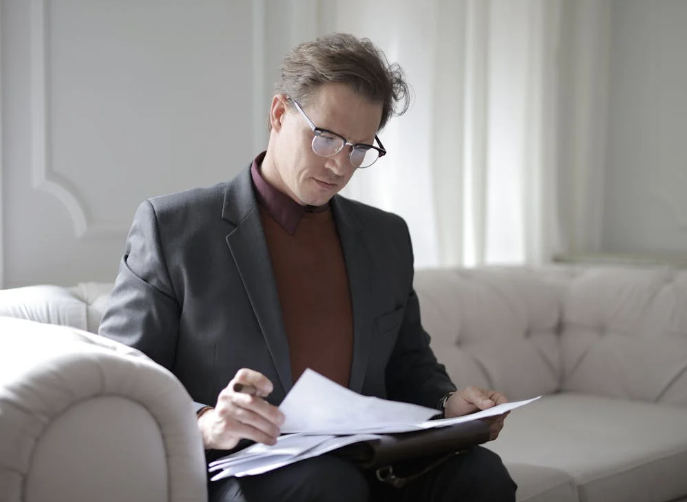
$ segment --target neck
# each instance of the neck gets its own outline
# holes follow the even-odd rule
[[[300,205],[303,206],[306,205],[300,200],[289,190],[280,173],[274,160],[274,154],[269,145],[266,154],[260,166],[260,172],[267,183],[280,192],[286,195]]]

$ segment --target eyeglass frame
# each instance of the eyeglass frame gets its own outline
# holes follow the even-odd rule
[[[329,158],[337,154],[347,146],[352,146],[351,150],[348,155],[349,161],[354,168],[359,169],[365,169],[370,167],[376,163],[379,159],[388,153],[377,135],[375,135],[375,139],[379,145],[379,147],[365,143],[351,143],[341,135],[330,130],[318,127],[314,123],[308,116],[297,101],[293,98],[287,96],[287,99],[292,102],[305,119],[315,135],[311,144],[311,148],[316,155]],[[322,132],[330,134],[339,138],[344,142],[340,149],[328,156],[317,153],[314,149],[313,142]],[[377,150],[379,154],[376,160],[367,166],[356,166],[351,159],[352,152],[357,146],[361,146]]]

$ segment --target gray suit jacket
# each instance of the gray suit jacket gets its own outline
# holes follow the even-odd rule
[[[220,392],[241,368],[251,368],[264,374],[275,384],[268,401],[277,406],[292,386],[289,352],[275,281],[250,174],[249,167],[228,183],[150,199],[141,204],[135,215],[108,308],[100,327],[100,334],[139,349],[174,373],[200,408],[204,403],[214,405]],[[399,217],[336,195],[331,203],[343,249],[352,298],[354,327],[354,345],[349,387],[359,393],[434,407],[441,396],[455,388],[429,347],[429,338],[421,326],[418,300],[413,290],[413,256],[406,223]]]

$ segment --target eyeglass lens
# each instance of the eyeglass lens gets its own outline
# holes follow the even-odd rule
[[[312,147],[314,152],[319,155],[329,157],[338,153],[345,145],[344,141],[340,138],[326,133],[319,133],[313,138]],[[379,157],[379,153],[376,149],[363,146],[354,146],[350,154],[349,158],[354,167],[368,167],[374,163]]]

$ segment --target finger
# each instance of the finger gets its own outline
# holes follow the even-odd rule
[[[489,426],[489,430],[492,432],[499,432],[503,429],[504,425],[503,422],[497,422],[495,423],[494,423]]]
[[[484,420],[491,424],[499,421],[501,422],[505,421],[505,418],[509,415],[510,411],[501,414],[484,418]]]
[[[279,420],[274,420],[266,418],[254,409],[260,409],[264,406],[270,407],[277,411],[278,415],[282,414],[277,408],[270,405],[260,398],[255,397],[242,394],[224,395],[219,403],[215,411],[219,418],[223,423],[223,428],[229,430],[233,433],[232,425],[238,423],[249,425],[260,430],[264,433],[272,437],[277,437],[280,433],[280,425]],[[240,400],[253,400],[256,402],[246,405]]]
[[[493,391],[489,391],[485,393],[489,399],[490,399],[497,405],[498,405],[510,402],[509,401],[505,395],[499,392]]]
[[[258,414],[248,409],[238,407],[234,407],[230,413],[230,417],[241,424],[247,425],[260,431],[271,438],[277,438],[280,434],[280,429],[277,425]]]
[[[227,430],[228,435],[244,439],[248,439],[260,443],[270,445],[276,444],[278,435],[272,435],[267,433],[261,429],[249,424],[233,419],[227,423]]]
[[[491,400],[484,390],[476,387],[468,387],[461,392],[461,397],[468,402],[473,404],[481,410],[487,409],[493,407],[495,404],[493,400]]]
[[[241,393],[232,393],[227,396],[227,400],[235,407],[246,409],[262,417],[279,428],[283,424],[285,419],[284,415],[279,408],[270,404],[263,399],[259,397]]]
[[[492,441],[498,438],[502,429],[500,428],[496,429],[490,429],[490,440]]]
[[[239,388],[235,391],[240,392],[244,392],[244,385],[246,390],[251,391],[251,385],[254,390],[253,394],[263,397],[268,396],[273,390],[273,384],[269,379],[259,372],[245,368],[241,368],[236,374],[233,380],[230,382],[229,387],[233,390],[237,383]]]
[[[497,420],[493,422],[492,422],[489,427],[490,436],[490,440],[493,440],[497,438],[502,430],[504,426],[504,424],[503,420]]]

